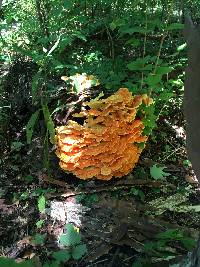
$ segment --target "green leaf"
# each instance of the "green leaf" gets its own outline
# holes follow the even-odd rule
[[[138,143],[137,145],[140,149],[144,149],[145,147],[145,142],[140,142],[142,143]]]
[[[44,223],[44,220],[40,220],[36,222],[36,225],[38,229],[41,228]]]
[[[187,44],[185,43],[177,47],[177,51],[179,52],[183,50],[187,47]]]
[[[80,39],[84,41],[87,41],[86,36],[79,31],[75,31],[74,30],[73,35]]]
[[[79,245],[78,245],[72,249],[72,257],[76,260],[80,259],[80,258],[86,254],[87,250],[86,246],[85,244],[81,244]]]
[[[34,179],[32,175],[28,175],[27,176],[26,175],[24,179],[27,183],[31,183]]]
[[[184,237],[181,241],[185,248],[190,251],[195,248],[197,242],[195,242],[197,241],[193,239],[188,237]]]
[[[20,151],[21,149],[24,145],[22,142],[16,141],[17,142],[12,142],[11,146],[11,150],[14,151]]]
[[[191,166],[191,162],[188,160],[184,160],[183,163],[183,165],[187,167]]]
[[[30,144],[31,142],[32,137],[35,124],[39,115],[40,110],[37,110],[36,112],[31,115],[31,117],[28,122],[26,128],[26,132],[27,144]]]
[[[46,124],[48,122],[50,117],[51,117],[49,109],[47,104],[42,104],[42,108],[44,117]]]
[[[131,27],[128,25],[122,25],[119,30],[121,34],[128,34],[132,35],[134,33],[141,33],[143,34],[151,32],[151,30],[147,29],[146,29],[143,27],[138,26],[132,27]]]
[[[38,202],[38,208],[41,213],[45,213],[45,209],[46,201],[44,196],[43,195],[39,197]]]
[[[158,68],[157,66],[156,74],[163,75],[168,73],[172,71],[174,68],[167,66],[159,66]]]
[[[110,28],[111,30],[115,30],[116,28],[121,26],[124,25],[125,25],[125,20],[123,19],[119,19],[121,18],[115,20],[111,23],[110,24]]]
[[[184,24],[178,23],[173,23],[169,25],[164,29],[169,31],[170,30],[180,30],[184,28]]]
[[[138,47],[140,45],[140,41],[138,39],[132,38],[128,40],[125,44],[129,44],[134,47]]]
[[[140,197],[141,200],[144,201],[145,197],[144,193],[140,190],[135,188],[131,188],[130,193],[136,196]]]
[[[187,209],[192,211],[195,212],[200,212],[200,205],[190,205],[192,206],[187,206]]]
[[[25,200],[29,198],[29,193],[27,192],[25,192],[21,194],[19,198],[21,200]]]
[[[157,74],[149,74],[145,81],[146,81],[146,83],[150,86],[154,86],[161,82],[162,76],[163,75]]]
[[[43,104],[42,107],[43,112],[44,116],[48,131],[50,135],[50,140],[53,145],[55,142],[55,129],[53,121],[51,117],[50,112],[48,108],[47,104]]]
[[[53,145],[55,142],[55,129],[54,124],[51,118],[50,119],[47,123],[47,128],[49,132],[50,136],[50,140]]]
[[[183,232],[177,229],[169,229],[164,232],[162,232],[156,235],[157,238],[162,239],[168,239],[179,240],[183,238]]]
[[[63,3],[63,7],[66,9],[71,9],[73,6],[73,1],[64,1]]]
[[[143,131],[144,136],[145,135],[147,135],[151,134],[152,130],[152,129],[156,127],[156,121],[157,117],[154,113],[155,111],[155,107],[152,103],[150,106],[145,106],[141,107],[145,115],[145,116],[142,120],[143,123],[145,127]]]
[[[60,262],[66,262],[70,259],[71,255],[70,255],[69,251],[65,250],[61,250],[59,251],[53,252],[52,257],[53,255],[53,258]]]
[[[42,76],[42,68],[33,76],[32,81],[32,85],[31,83],[32,87],[32,96],[33,100],[35,99],[37,92],[40,87]]]
[[[127,66],[129,70],[136,71],[141,71],[145,70],[145,64],[149,61],[150,57],[148,56],[144,58],[139,58],[134,61],[130,62]],[[152,67],[151,68],[152,70]]]
[[[36,233],[36,234],[33,239],[33,244],[38,245],[44,245],[45,240],[46,236],[45,234],[41,235],[43,234]]]
[[[157,167],[157,166],[155,163],[150,169],[150,173],[152,178],[156,180],[161,180],[165,178],[165,177],[170,175],[169,173],[165,173],[163,170],[167,167]]]
[[[59,242],[60,240],[61,245],[66,246],[73,246],[79,244],[81,241],[81,235],[77,232],[72,224],[68,223],[66,226],[66,230],[67,230],[66,234],[62,234],[60,237]]]
[[[0,266],[3,267],[34,267],[34,265],[32,261],[30,260],[19,263],[15,262],[15,260],[10,258],[2,257],[0,257]]]

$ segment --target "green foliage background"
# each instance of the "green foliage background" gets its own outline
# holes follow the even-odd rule
[[[51,96],[59,92],[54,83],[59,81],[62,75],[69,76],[78,73],[85,73],[95,75],[99,80],[104,91],[109,92],[116,91],[121,87],[126,87],[134,93],[142,94],[147,93],[155,99],[156,105],[156,111],[152,106],[148,118],[145,122],[147,128],[145,134],[149,134],[155,125],[155,117],[151,114],[160,115],[163,105],[174,96],[174,87],[180,89],[183,85],[181,77],[186,61],[184,40],[182,34],[184,14],[190,9],[197,16],[199,9],[198,1],[151,0],[147,2],[135,0],[127,1],[122,0],[118,1],[109,0],[105,1],[95,0],[88,1],[64,0],[36,0],[26,1],[4,0],[2,4],[0,29],[2,42],[0,44],[1,53],[0,58],[2,62],[11,62],[20,57],[33,62],[37,66],[32,79],[31,100],[36,112],[32,116],[28,124],[27,142],[30,143],[39,110],[43,110],[43,114],[45,118],[47,131],[46,136],[50,136],[52,143],[54,134],[52,118],[44,113],[51,115],[52,109],[50,104],[50,111],[48,105],[51,101]],[[8,112],[5,107],[4,113]],[[56,108],[60,107],[58,102]]]

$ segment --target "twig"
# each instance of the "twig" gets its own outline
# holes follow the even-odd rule
[[[61,187],[68,188],[66,187],[70,188],[69,187],[64,181],[62,181],[52,178],[51,179],[48,175],[39,173],[38,176],[41,180],[43,180],[48,183],[56,185]]]
[[[127,182],[126,184],[122,184],[123,182],[120,184],[110,185],[94,189],[87,189],[79,191],[76,191],[71,188],[68,189],[70,190],[66,192],[54,193],[50,193],[45,196],[48,198],[50,198],[57,197],[57,196],[66,198],[84,194],[91,194],[104,192],[111,191],[123,190],[128,190],[132,187],[137,186],[142,186],[155,187],[168,186],[172,188],[175,188],[175,186],[171,184],[165,182],[146,180],[142,180],[136,179],[138,180],[129,181],[125,181]]]
[[[178,147],[180,148],[175,149],[172,153],[162,159],[162,161],[164,161],[169,158],[179,150],[183,148],[182,147]]]
[[[110,39],[111,47],[111,56],[114,63],[114,44],[113,39],[107,26],[108,25],[105,25],[109,39]]]
[[[147,35],[147,10],[146,8],[146,13],[145,28],[145,34],[144,38],[143,53],[143,61],[146,53],[146,49]],[[142,70],[141,84],[140,89],[142,89],[143,85],[144,77],[144,73]],[[144,68],[144,64],[143,62],[143,66]]]

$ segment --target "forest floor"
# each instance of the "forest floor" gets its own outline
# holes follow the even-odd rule
[[[157,121],[157,127],[150,138],[135,169],[127,176],[120,179],[113,179],[107,182],[94,180],[88,181],[83,181],[59,169],[57,160],[54,154],[54,148],[50,148],[51,166],[52,179],[44,168],[42,163],[43,143],[39,134],[35,136],[31,145],[26,145],[24,134],[24,125],[20,125],[18,121],[10,121],[13,131],[18,133],[12,141],[11,149],[5,149],[1,161],[2,169],[1,178],[0,201],[1,221],[0,232],[1,238],[0,243],[2,255],[20,260],[36,257],[40,261],[46,261],[50,256],[50,252],[58,249],[60,245],[58,241],[59,237],[67,223],[72,223],[80,230],[82,243],[86,244],[87,252],[79,261],[71,260],[63,266],[103,267],[144,266],[148,262],[149,266],[168,266],[180,261],[194,246],[200,229],[199,206],[200,195],[197,181],[187,158],[185,144],[185,124],[182,105],[183,95],[179,93],[164,109],[163,113]],[[21,123],[26,119],[27,114],[19,114]],[[152,168],[156,169],[157,178],[151,175]],[[45,206],[44,210],[41,205]]]

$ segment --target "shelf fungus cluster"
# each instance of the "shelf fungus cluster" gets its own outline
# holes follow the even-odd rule
[[[125,88],[121,88],[116,93],[105,99],[100,99],[102,95],[93,100],[84,103],[88,108],[78,114],[74,114],[74,117],[80,117],[85,119],[83,125],[71,120],[66,126],[61,126],[56,129],[57,155],[60,159],[60,166],[62,169],[72,173],[81,179],[90,179],[95,178],[103,180],[109,180],[113,177],[122,177],[130,172],[138,161],[142,149],[139,143],[145,143],[148,137],[143,135],[144,126],[141,119],[138,119],[136,115],[139,107],[142,103],[149,106],[153,101],[146,95],[138,95],[134,96]]]

